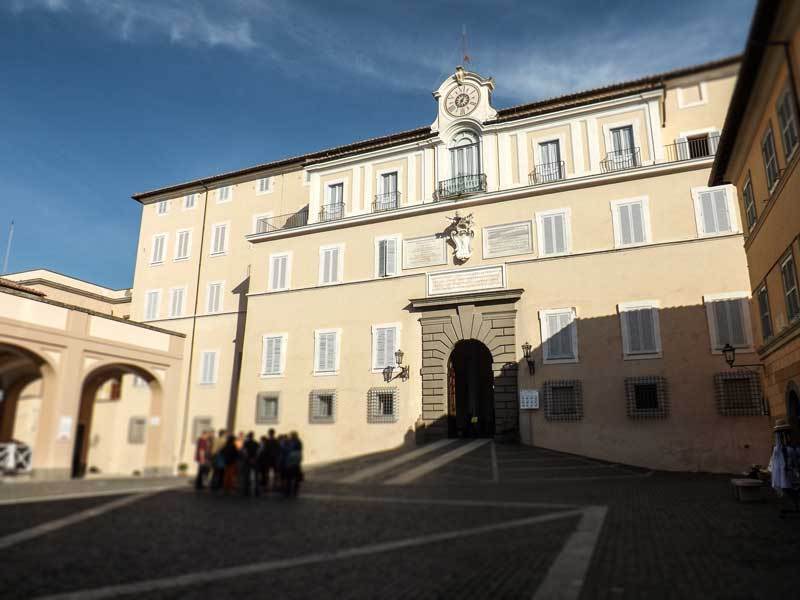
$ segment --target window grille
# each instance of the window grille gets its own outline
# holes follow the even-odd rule
[[[326,389],[324,390],[313,390],[309,396],[309,421],[312,423],[331,423],[335,422],[337,394],[335,389]]]
[[[583,419],[583,409],[582,386],[580,380],[556,380],[554,381],[547,381],[543,384],[545,416],[547,420],[556,421],[577,421]]]
[[[370,389],[368,393],[367,414],[367,419],[368,423],[390,423],[398,421],[399,411],[399,396],[397,387],[376,387]]]
[[[767,414],[764,405],[758,375],[752,371],[744,370],[733,370],[719,373],[714,376],[716,402],[719,414],[726,416],[751,416]]]
[[[256,423],[263,424],[277,423],[278,419],[279,403],[279,394],[276,392],[259,392],[257,396],[256,411]]]
[[[642,377],[625,378],[625,391],[628,416],[632,418],[665,418],[669,416],[669,400],[667,392],[666,378],[658,376],[646,376]]]
[[[145,435],[147,420],[145,417],[132,417],[129,422],[128,437],[128,444],[145,444]]]
[[[205,416],[198,416],[194,418],[192,424],[192,436],[191,440],[196,441],[204,431],[212,430],[213,422],[211,417]]]

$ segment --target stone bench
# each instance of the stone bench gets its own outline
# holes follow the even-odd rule
[[[764,482],[758,479],[746,478],[735,478],[730,480],[733,488],[735,498],[741,502],[755,502],[763,500],[763,496],[762,491],[764,487]]]

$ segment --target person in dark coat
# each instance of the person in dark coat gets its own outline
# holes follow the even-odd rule
[[[286,454],[284,466],[284,495],[294,497],[298,494],[300,482],[302,481],[302,471],[301,467],[302,461],[302,443],[296,431],[292,431],[286,444]]]
[[[259,451],[259,445],[254,436],[254,434],[251,430],[247,435],[242,445],[241,457],[242,461],[242,482],[241,480],[242,493],[246,496],[251,494],[258,495],[257,474],[257,459]]]
[[[237,476],[239,468],[239,462],[240,452],[236,444],[236,439],[233,435],[229,435],[224,446],[221,451],[221,455],[224,462],[223,489],[225,493],[236,492]]]

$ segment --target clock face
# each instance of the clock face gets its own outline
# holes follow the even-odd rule
[[[461,84],[452,89],[447,95],[445,99],[445,107],[448,113],[453,116],[460,117],[471,113],[477,106],[480,96],[478,89],[471,85]]]

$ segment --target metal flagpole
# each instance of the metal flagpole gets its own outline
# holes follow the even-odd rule
[[[14,230],[14,221],[12,220],[10,225],[8,238],[3,263],[2,274],[6,274],[8,271],[8,264],[13,236]]]

